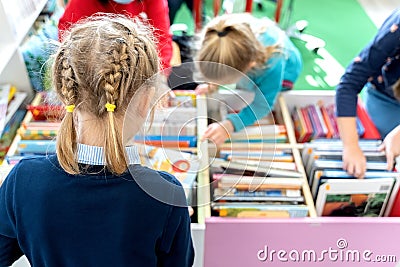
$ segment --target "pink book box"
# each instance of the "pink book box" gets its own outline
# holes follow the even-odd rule
[[[400,266],[400,218],[350,218],[328,217],[285,219],[247,219],[210,217],[206,221],[204,267],[225,267],[284,266],[396,266]]]

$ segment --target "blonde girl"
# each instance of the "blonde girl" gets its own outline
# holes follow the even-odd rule
[[[143,179],[156,187],[166,183],[175,185],[180,189],[173,191],[176,197],[184,199],[184,192],[176,178],[168,174],[154,171],[139,165],[139,157],[135,146],[126,146],[127,142],[139,128],[151,107],[151,100],[155,93],[154,75],[158,72],[159,64],[156,49],[148,28],[139,23],[121,16],[99,15],[75,25],[63,38],[63,42],[54,58],[53,73],[54,87],[61,101],[65,104],[66,114],[62,122],[57,139],[57,153],[53,156],[22,159],[13,169],[0,189],[0,266],[9,266],[24,253],[32,266],[191,266],[193,262],[193,248],[190,233],[190,221],[187,207],[174,206],[155,199],[139,186],[136,179]]]
[[[302,67],[302,61],[298,50],[293,44],[288,37],[275,23],[268,19],[257,19],[249,14],[227,14],[215,18],[208,23],[204,31],[202,46],[197,55],[201,72],[207,79],[215,84],[228,84],[237,83],[237,88],[250,90],[256,93],[253,102],[236,114],[229,114],[226,119],[220,123],[211,124],[204,134],[204,138],[210,139],[218,145],[224,142],[228,137],[230,132],[238,131],[246,126],[251,125],[269,113],[273,107],[278,94],[283,90],[291,89],[294,83],[298,77]],[[207,85],[199,85],[196,93],[204,93],[211,87]]]

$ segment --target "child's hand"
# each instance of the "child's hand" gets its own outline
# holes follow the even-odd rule
[[[386,154],[387,162],[387,168],[388,170],[392,170],[393,168],[395,156],[396,157],[400,155],[400,126],[398,126],[389,133],[385,138],[380,148],[382,151],[384,150]]]
[[[193,208],[190,206],[188,206],[188,210],[190,218],[194,213],[194,211]]]
[[[214,92],[218,89],[218,86],[214,84],[213,84],[203,83],[205,84],[200,84],[196,87],[195,92],[196,95],[206,94],[210,94]]]
[[[358,144],[355,146],[344,146],[342,159],[343,161],[343,169],[349,174],[361,179],[362,178],[364,177],[366,170],[366,158]]]
[[[217,146],[219,146],[224,143],[226,139],[230,138],[230,133],[234,131],[234,128],[232,124],[229,120],[226,120],[222,122],[213,123],[209,125],[202,138],[201,141],[203,141],[207,139],[211,140]]]

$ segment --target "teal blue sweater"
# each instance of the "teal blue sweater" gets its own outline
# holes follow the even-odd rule
[[[234,127],[235,131],[239,131],[245,127],[253,124],[258,120],[269,114],[273,108],[278,94],[283,90],[291,88],[298,77],[302,67],[302,60],[298,50],[283,31],[272,23],[264,32],[258,35],[258,40],[267,47],[271,45],[279,44],[278,52],[274,53],[265,64],[262,68],[250,71],[247,75],[249,79],[244,78],[237,84],[237,88],[253,91],[255,95],[253,102],[236,114],[228,114],[227,119],[231,121]]]

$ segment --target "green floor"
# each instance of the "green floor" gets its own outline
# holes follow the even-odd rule
[[[326,43],[325,48],[319,50],[317,54],[307,48],[305,42],[293,39],[294,43],[299,49],[303,57],[304,65],[302,73],[295,85],[295,89],[333,89],[339,80],[345,66],[350,62],[375,34],[377,29],[358,2],[357,0],[321,0],[317,1],[313,0],[293,0],[293,10],[289,25],[298,20],[307,20],[309,25],[305,33],[322,38]],[[256,5],[253,5],[253,14],[258,17],[263,16],[273,17],[275,9],[275,4],[269,0],[262,0],[263,9],[259,10]],[[175,19],[175,23],[186,23],[189,27],[191,33],[193,33],[193,21],[190,13],[186,6],[183,6]],[[205,21],[213,17],[212,6],[213,0],[206,0],[204,5]],[[287,13],[283,12],[281,21],[284,21]],[[286,0],[283,4],[288,5],[290,0]],[[287,10],[284,6],[283,11]]]

